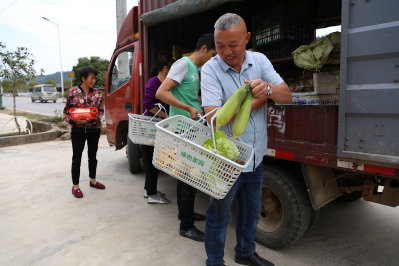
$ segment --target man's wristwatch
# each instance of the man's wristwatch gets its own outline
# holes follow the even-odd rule
[[[267,87],[268,93],[267,91],[267,96],[270,96],[272,93],[272,89],[268,82],[265,83],[267,83]]]

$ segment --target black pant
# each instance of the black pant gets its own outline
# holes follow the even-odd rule
[[[88,152],[88,160],[89,176],[92,180],[96,178],[96,173],[97,161],[96,156],[98,148],[98,144],[100,136],[100,132],[87,133],[81,132],[71,132],[71,137],[73,153],[72,162],[72,170],[71,168],[72,176],[72,180],[74,185],[78,185],[80,176],[80,170],[82,154],[84,149],[86,140],[87,140]]]
[[[194,206],[195,198],[197,191],[197,189],[179,180],[177,180],[177,202],[181,221],[180,225],[180,229],[184,229],[183,230],[191,228],[194,224],[194,216],[193,218],[194,210]]]
[[[157,182],[158,178],[159,170],[154,167],[152,163],[152,160],[154,151],[154,147],[152,146],[140,145],[140,147],[142,158],[143,163],[145,168],[146,174],[145,184],[144,188],[147,192],[147,195],[156,195],[157,193]]]

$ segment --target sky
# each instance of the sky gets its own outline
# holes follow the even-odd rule
[[[116,43],[116,7],[115,0],[0,0],[0,42],[5,42],[7,50],[14,50],[18,47],[26,47],[36,61],[35,68],[38,75],[40,69],[44,69],[45,74],[51,74],[61,70],[57,26],[41,18],[45,17],[54,22],[59,21],[62,67],[62,71],[71,71],[73,66],[77,64],[78,58],[96,56],[110,60]],[[127,13],[137,4],[138,0],[127,0]],[[7,7],[15,2],[11,7]]]
[[[114,50],[117,36],[116,31],[116,9],[115,0],[0,0],[0,41],[5,43],[8,50],[14,50],[18,47],[26,47],[36,60],[35,68],[38,75],[40,69],[44,69],[45,74],[51,74],[61,70],[57,26],[41,18],[47,18],[55,23],[59,22],[61,49],[62,71],[71,71],[73,66],[77,64],[78,58],[96,56],[109,60]],[[333,27],[333,29],[325,29],[317,31],[317,35],[324,35],[340,29],[340,27]],[[137,4],[138,0],[127,0],[127,13]]]

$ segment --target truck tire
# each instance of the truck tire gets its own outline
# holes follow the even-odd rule
[[[295,176],[281,166],[273,165],[264,165],[262,196],[262,208],[260,214],[260,220],[258,224],[255,240],[261,244],[271,249],[278,250],[295,243],[308,231],[310,225],[314,226],[318,218],[318,216],[313,209],[303,179]],[[312,218],[314,225],[311,224]]]
[[[136,174],[141,172],[141,159],[140,161],[141,155],[140,148],[138,144],[134,144],[130,139],[128,136],[127,154],[129,166],[129,170],[132,174]]]
[[[321,213],[321,209],[315,211],[313,211],[312,215],[311,215],[309,227],[308,226],[307,232],[309,232],[314,228],[318,221]]]
[[[351,193],[342,193],[344,194],[340,197],[336,199],[336,201],[341,202],[350,202],[355,201],[361,198],[362,198],[362,191],[355,191]]]

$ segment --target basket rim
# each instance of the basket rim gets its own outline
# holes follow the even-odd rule
[[[136,121],[141,122],[153,124],[157,124],[155,123],[160,122],[164,120],[163,118],[155,117],[153,117],[152,121],[150,121],[139,119],[141,118],[145,118],[143,117],[150,119],[152,118],[150,116],[146,116],[137,114],[130,113],[129,115],[128,113],[129,118]],[[136,117],[133,117],[134,116]]]
[[[166,133],[171,136],[180,138],[183,141],[191,145],[193,145],[200,150],[205,153],[212,156],[216,156],[219,159],[233,165],[238,168],[242,170],[241,171],[248,167],[249,163],[252,161],[254,154],[254,148],[244,143],[239,141],[241,144],[249,148],[251,152],[249,157],[244,166],[235,162],[231,160],[201,146],[196,143],[189,140],[185,138],[182,138],[180,134],[178,135],[171,132],[162,127],[161,125],[168,123],[173,120],[178,119],[182,119],[188,121],[186,122],[190,122],[194,121],[182,115],[178,115],[176,116],[170,117],[159,122],[155,124],[155,125],[158,129],[156,134],[158,134],[159,130]],[[212,133],[210,128],[199,124],[196,125],[196,126],[205,128],[209,130],[209,133]],[[237,140],[232,139],[231,137],[227,136],[228,139],[234,142],[237,142]]]

